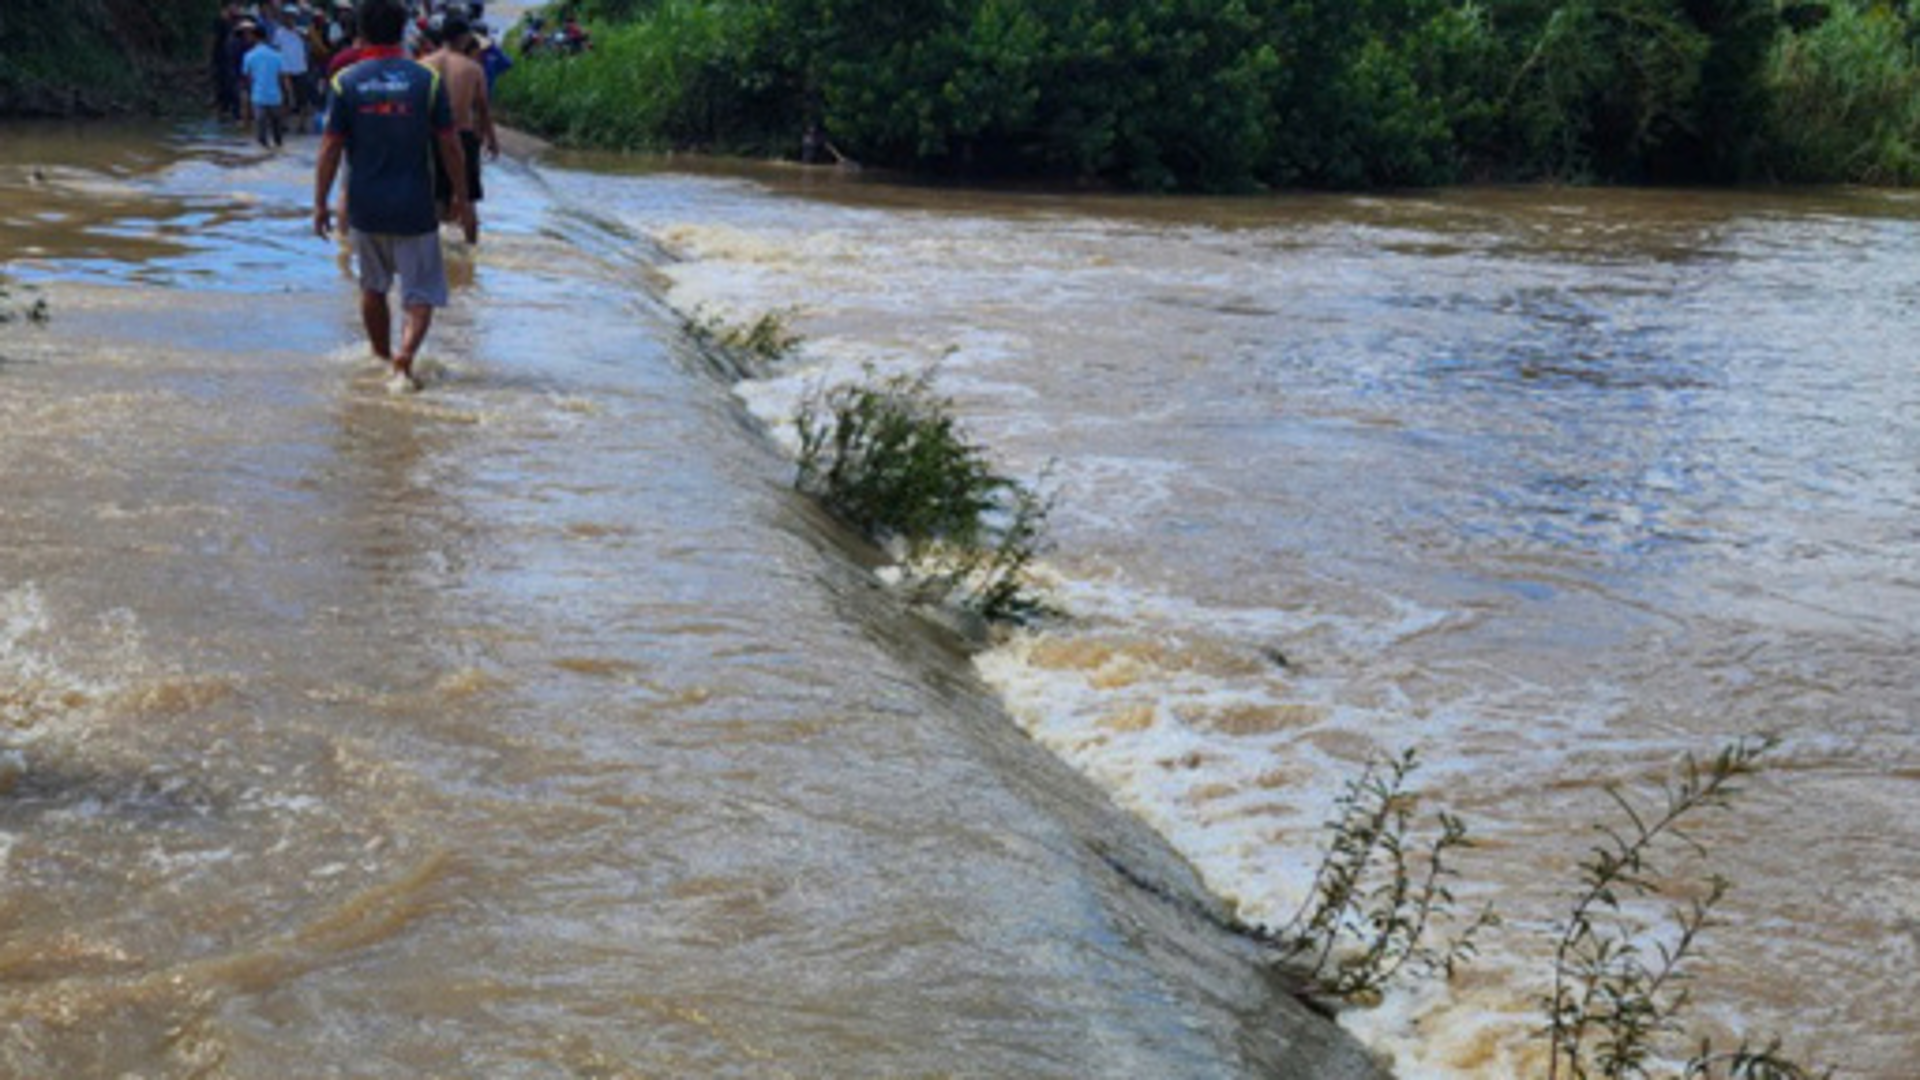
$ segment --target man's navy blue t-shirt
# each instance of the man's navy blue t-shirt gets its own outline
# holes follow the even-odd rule
[[[350,171],[348,186],[349,225],[358,232],[404,236],[435,232],[438,228],[433,167],[436,134],[454,130],[448,97],[437,71],[405,57],[396,50],[379,50],[340,72],[334,79],[335,102],[328,119],[327,135],[344,139]]]

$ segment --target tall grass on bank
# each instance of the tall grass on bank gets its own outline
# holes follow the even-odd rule
[[[1049,503],[1026,486],[993,470],[981,448],[961,434],[949,400],[935,395],[925,374],[837,386],[808,396],[794,419],[802,442],[796,484],[844,521],[880,543],[898,543],[911,587],[925,599],[954,601],[989,621],[1024,622],[1045,612],[1046,606],[1029,581],[1030,568],[1043,548]]]

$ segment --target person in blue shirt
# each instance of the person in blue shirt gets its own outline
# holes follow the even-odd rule
[[[287,99],[283,63],[280,53],[266,39],[259,25],[250,21],[241,23],[239,31],[248,43],[241,65],[247,108],[254,121],[256,138],[263,147],[280,147],[284,139],[283,109]]]
[[[489,99],[493,94],[498,78],[514,66],[514,61],[502,47],[483,32],[477,39],[479,54],[477,58],[481,64],[485,75]]]
[[[360,277],[362,319],[373,353],[393,367],[388,387],[399,394],[421,388],[412,366],[431,328],[435,308],[447,306],[449,295],[439,236],[439,217],[435,200],[434,154],[438,152],[452,183],[450,213],[470,238],[477,232],[477,221],[466,185],[466,168],[446,89],[436,71],[406,56],[401,44],[407,19],[401,0],[360,0],[357,23],[368,46],[359,61],[337,73],[332,83],[334,97],[315,173],[314,232],[325,239],[334,231],[329,197],[343,159],[349,164],[347,225]],[[392,318],[387,294],[398,279],[405,319],[399,350],[392,349]]]

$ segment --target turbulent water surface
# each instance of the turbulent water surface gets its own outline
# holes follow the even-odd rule
[[[581,157],[500,171],[481,252],[456,257],[459,301],[434,334],[440,383],[419,400],[387,400],[355,348],[350,282],[303,224],[305,154],[269,161],[220,139],[85,138],[9,140],[0,154],[0,254],[55,303],[54,327],[0,340],[0,715],[7,723],[4,989],[11,1065],[322,1061],[342,1075],[385,1070],[1039,1075],[1294,1075],[1270,1038],[1273,998],[1233,945],[1113,874],[1107,855],[1179,888],[1179,867],[1011,732],[1010,718],[1160,833],[1244,919],[1283,922],[1306,892],[1332,798],[1371,756],[1416,747],[1425,806],[1461,813],[1483,843],[1461,860],[1461,901],[1503,914],[1475,966],[1343,1018],[1405,1076],[1498,1078],[1537,1072],[1545,960],[1612,782],[1645,790],[1679,758],[1761,730],[1783,737],[1769,771],[1697,837],[1733,892],[1703,948],[1693,1025],[1718,1039],[1770,1035],[1849,1076],[1904,1080],[1920,1057],[1920,817],[1920,391],[1908,331],[1920,318],[1920,206],[1899,195],[1484,191],[1424,197],[1192,201],[956,193],[776,168],[713,172]],[[1000,641],[966,670],[842,557],[843,541],[785,492],[780,427],[810,385],[928,368],[997,460],[1059,493],[1045,577],[1065,617]],[[776,438],[755,432],[676,337],[664,305],[738,322],[782,310],[808,341],[797,357],[732,389]]]
[[[0,133],[0,258],[54,307],[52,326],[0,335],[0,1076],[664,1076],[1369,1074],[1359,1049],[1291,1001],[1247,946],[1196,914],[1204,894],[1169,848],[1017,731],[952,646],[878,588],[841,535],[788,490],[789,470],[651,297],[654,250],[597,209],[605,194],[585,177],[496,168],[484,248],[453,256],[458,302],[434,330],[429,393],[390,399],[358,340],[353,288],[333,247],[308,232],[312,142],[269,158],[224,135],[15,128]],[[698,194],[622,181],[629,206]]]

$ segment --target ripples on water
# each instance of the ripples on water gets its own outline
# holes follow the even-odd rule
[[[1127,882],[1110,864],[1199,893],[1178,859],[1004,724],[959,659],[844,558],[843,538],[786,489],[787,468],[677,340],[674,319],[649,297],[650,249],[564,176],[497,168],[485,248],[453,257],[460,302],[439,319],[426,357],[437,384],[420,398],[389,399],[359,345],[352,286],[331,248],[307,233],[311,142],[276,160],[233,151],[239,137],[25,129],[0,142],[0,261],[52,300],[51,328],[0,337],[0,1015],[0,1073],[19,1076],[216,1075],[1235,1075],[1359,1069],[1358,1051],[1299,1017],[1240,944]]]
[[[1347,1020],[1413,1075],[1497,1077],[1528,1071],[1550,923],[1563,912],[1589,825],[1609,812],[1603,784],[1650,782],[1681,755],[1762,730],[1785,735],[1775,771],[1706,832],[1718,868],[1737,882],[1697,991],[1707,1025],[1784,1034],[1795,1049],[1860,1076],[1905,1077],[1920,1054],[1914,1013],[1919,832],[1896,807],[1916,806],[1920,609],[1920,386],[1905,338],[1914,321],[1920,227],[1907,198],[1881,195],[1488,191],[1402,199],[1300,198],[1248,203],[998,197],[795,181],[770,173],[761,189],[657,177],[702,205],[627,211],[687,261],[670,268],[675,303],[751,314],[797,304],[809,366],[739,390],[772,423],[811,382],[935,364],[976,431],[1019,472],[1060,477],[1056,587],[1073,619],[1011,640],[978,661],[1028,730],[1156,825],[1250,918],[1283,920],[1303,894],[1332,794],[1369,754],[1418,746],[1427,787],[1470,820],[1485,845],[1465,862],[1467,902],[1495,901],[1509,920],[1480,969],[1448,993],[1409,994]]]
[[[406,413],[311,367],[353,335],[349,312],[273,299],[281,287],[314,288],[282,174],[200,151],[138,179],[83,161],[72,183],[126,203],[99,231],[37,227],[17,265],[85,283],[213,277],[232,246],[191,243],[195,229],[261,238],[259,267],[222,288],[255,298],[169,316],[87,294],[88,318],[219,350],[235,324],[271,328],[288,354],[211,377],[194,363],[144,365],[155,391],[133,398],[77,375],[88,402],[4,400],[39,433],[46,477],[89,476],[85,512],[31,487],[46,516],[7,521],[24,581],[62,580],[80,596],[12,585],[0,640],[30,686],[14,725],[103,745],[123,713],[97,705],[158,686],[196,720],[182,773],[230,778],[260,760],[297,779],[262,786],[153,779],[124,802],[183,828],[279,799],[260,832],[317,847],[301,864],[334,909],[261,895],[208,923],[194,957],[244,939],[269,974],[306,970],[301,933],[398,935],[397,957],[264,991],[260,1007],[187,1010],[244,1060],[288,1027],[334,1050],[373,1031],[400,1061],[427,1061],[484,1017],[529,1041],[555,1029],[550,997],[657,1018],[667,1066],[762,1060],[756,1031],[781,1030],[804,1060],[946,1069],[900,1043],[913,1001],[870,990],[850,1023],[845,980],[811,980],[793,958],[820,954],[957,986],[935,1039],[969,1048],[983,1074],[1146,1074],[1189,1051],[1207,1023],[1157,997],[1173,1020],[1095,1060],[1044,1021],[1084,1008],[1093,1045],[1128,1028],[1106,1005],[1076,1003],[1063,971],[1117,963],[1122,998],[1153,982],[1060,914],[1075,886],[1040,884],[1053,838],[941,731],[902,723],[939,706],[870,649],[900,632],[820,559],[821,528],[783,495],[780,464],[734,447],[731,415],[672,378],[635,376],[669,319],[646,295],[741,318],[796,305],[810,345],[794,368],[734,389],[775,430],[819,380],[936,365],[974,431],[1019,474],[1052,466],[1063,493],[1050,572],[1072,619],[1009,639],[976,661],[1022,727],[1160,831],[1249,919],[1283,918],[1305,889],[1332,795],[1370,754],[1417,745],[1437,800],[1467,817],[1485,845],[1464,862],[1466,903],[1497,902],[1509,923],[1462,982],[1347,1018],[1409,1076],[1497,1078],[1527,1072],[1549,923],[1560,914],[1605,783],[1649,781],[1679,755],[1762,729],[1786,736],[1775,770],[1703,834],[1735,888],[1697,989],[1703,1021],[1765,1034],[1860,1077],[1905,1078],[1920,1049],[1911,1007],[1919,948],[1915,633],[1920,630],[1920,388],[1905,340],[1920,290],[1913,203],[1895,195],[1484,191],[1405,199],[1146,200],[985,195],[860,183],[777,169],[695,175],[580,158],[505,188],[469,305],[437,329],[454,378]],[[63,519],[92,514],[109,549],[242,576],[128,601],[62,562]],[[902,886],[872,850],[932,833],[956,853],[910,872],[971,876],[940,895],[968,915],[888,908]],[[32,963],[147,971],[145,944],[103,932]],[[208,429],[168,491],[113,456],[177,452],[140,428]],[[265,431],[195,404],[210,379],[284,402]],[[615,1023],[575,1022],[558,1058],[588,1071],[629,1048]],[[418,1027],[359,1017],[334,1031],[317,1019],[357,995]],[[832,797],[852,753],[879,794],[851,810]],[[295,676],[253,654],[256,633],[310,623],[316,630],[259,646],[302,658]],[[474,954],[438,979],[395,979],[409,953],[442,958]],[[766,962],[802,988],[775,1007],[751,992]],[[226,483],[276,515],[234,524]],[[127,896],[136,885],[79,883],[50,897]],[[16,828],[14,873],[52,856]],[[635,964],[664,989],[608,998]],[[359,641],[351,613],[368,604],[390,632]],[[613,920],[638,895],[660,908],[639,926]],[[901,941],[966,946],[904,962]],[[459,838],[521,819],[471,855]],[[959,793],[916,800],[930,769]],[[822,915],[873,889],[852,922]],[[524,874],[537,888],[479,887]],[[216,856],[239,824],[207,835]]]

